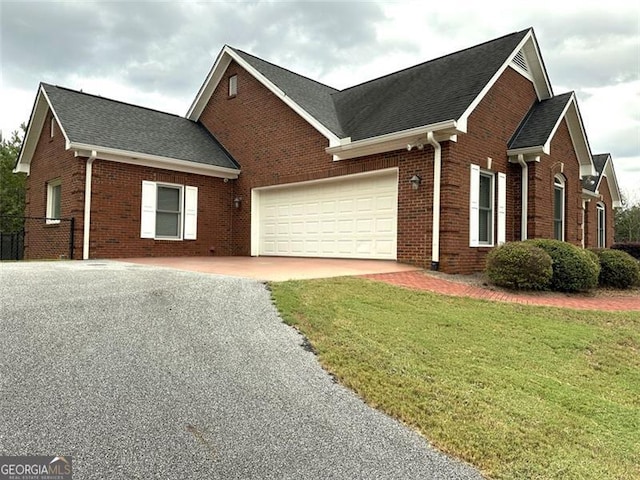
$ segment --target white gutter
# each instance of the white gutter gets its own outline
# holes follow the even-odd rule
[[[92,165],[97,156],[97,152],[93,150],[88,158],[86,162],[85,181],[85,200],[83,226],[83,260],[89,260],[89,243],[90,229],[91,197],[92,175]]]
[[[528,165],[524,158],[524,154],[519,154],[517,158],[522,169],[521,182],[521,241],[527,240],[528,207]]]
[[[431,269],[435,271],[439,270],[440,216],[440,201],[441,179],[441,145],[435,139],[433,131],[427,132],[427,142],[434,147],[434,164],[433,187],[433,202],[432,225],[432,256]]]

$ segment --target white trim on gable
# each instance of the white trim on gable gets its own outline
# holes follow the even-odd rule
[[[111,148],[90,145],[77,143],[71,143],[69,148],[75,150],[75,156],[85,157],[89,155],[91,151],[95,151],[97,159],[156,168],[221,178],[236,179],[240,173],[239,169],[229,168],[183,160],[176,159]]]
[[[327,139],[330,147],[340,145],[340,139],[325,126],[321,123],[266,77],[253,67],[227,45],[225,45],[216,60],[204,83],[200,89],[194,101],[188,111],[186,117],[191,120],[198,121],[199,118],[216,88],[224,76],[226,71],[232,60],[237,63],[270,91],[278,97]]]
[[[606,177],[609,189],[612,199],[612,208],[622,208],[622,200],[617,179],[616,176],[611,155],[609,155],[606,161],[602,172],[598,172],[599,174],[598,184],[596,186],[594,195],[599,196],[599,189],[603,178]]]
[[[539,155],[543,154],[550,155],[551,151],[551,143],[562,121],[566,120],[570,136],[580,167],[580,177],[595,175],[595,171],[590,149],[584,126],[579,110],[576,97],[573,91],[550,134],[544,144],[535,146],[507,150],[507,155],[513,159],[517,158],[518,155],[525,155],[527,161],[534,155],[539,162]]]
[[[467,120],[486,95],[494,85],[506,69],[510,67],[515,57],[521,50],[525,57],[536,93],[539,100],[551,98],[553,94],[549,78],[543,63],[539,50],[533,29],[529,29],[528,33],[524,37],[521,41],[514,49],[512,53],[494,75],[458,120],[459,123],[466,125]]]
[[[58,129],[63,135],[65,139],[65,145],[68,150],[69,138],[47,95],[42,84],[38,87],[38,93],[31,114],[21,150],[13,172],[16,173],[21,172],[30,175],[30,164],[46,120],[48,111],[51,110],[57,124]]]

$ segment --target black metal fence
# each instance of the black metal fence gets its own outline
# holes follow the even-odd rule
[[[75,218],[68,218],[54,219],[42,217],[30,217],[0,216],[0,260],[62,259],[72,259],[74,255],[75,225]]]

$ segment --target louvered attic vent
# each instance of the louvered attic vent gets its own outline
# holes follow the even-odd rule
[[[520,50],[515,56],[513,59],[513,63],[524,71],[528,73],[529,73],[529,70],[527,62],[522,50]]]

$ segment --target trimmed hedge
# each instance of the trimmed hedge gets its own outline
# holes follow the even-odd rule
[[[622,289],[628,289],[640,283],[640,263],[627,253],[621,250],[605,249],[595,251],[600,261],[601,269],[599,276],[599,285],[604,286]]]
[[[626,252],[640,262],[640,242],[625,242],[623,243],[617,243],[612,245],[611,249],[620,250]]]
[[[551,289],[559,291],[573,292],[578,291],[586,291],[594,288],[598,285],[598,281],[600,270],[600,266],[597,257],[594,253],[571,244],[557,240],[545,239],[537,239],[533,240],[526,240],[526,242],[541,248],[547,252],[552,258],[552,263],[553,275],[551,281]]]
[[[492,249],[487,256],[486,267],[486,273],[489,279],[493,284],[503,287],[515,289],[543,290],[548,288],[553,274],[551,257],[542,249],[534,245],[523,242],[510,242]]]

